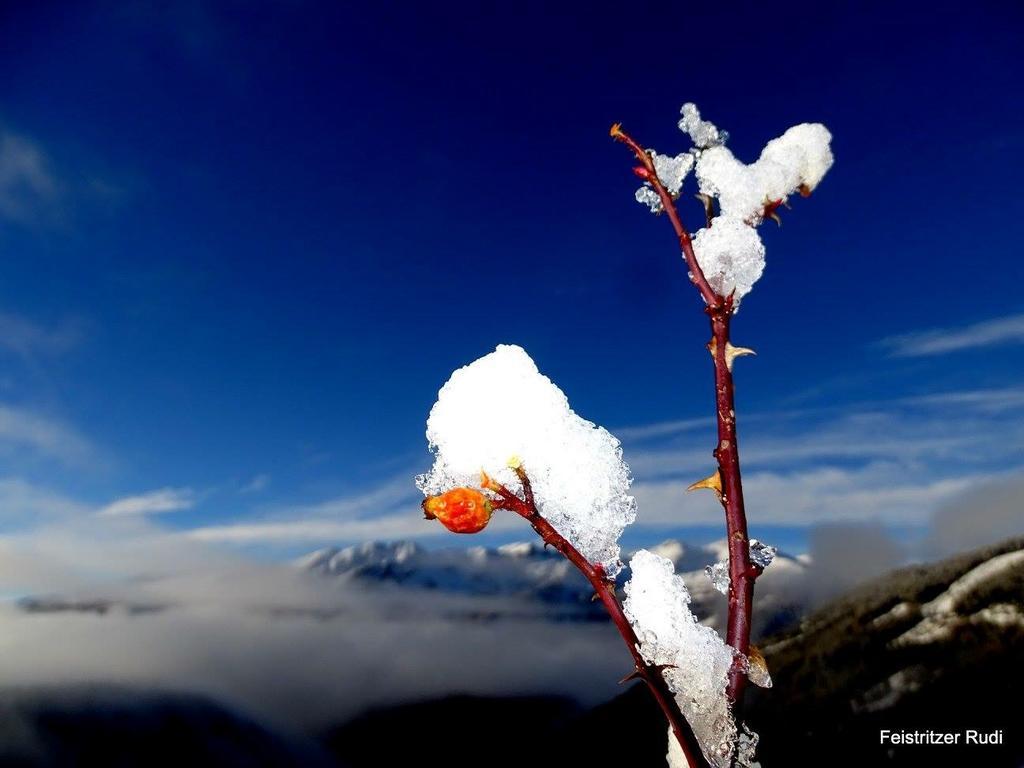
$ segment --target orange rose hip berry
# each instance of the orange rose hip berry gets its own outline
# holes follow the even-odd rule
[[[475,533],[485,529],[493,513],[493,504],[486,496],[477,490],[466,488],[456,488],[438,496],[429,497],[423,501],[422,506],[426,519],[438,519],[446,528],[455,533]]]

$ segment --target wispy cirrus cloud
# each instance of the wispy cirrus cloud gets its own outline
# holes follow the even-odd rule
[[[864,403],[744,414],[743,459],[744,467],[782,468],[842,461],[948,461],[958,457],[967,462],[983,462],[1014,451],[1018,445],[1024,450],[1024,427],[1012,414],[1024,411],[1024,386],[950,391]],[[640,436],[624,437],[626,456],[633,471],[641,480],[679,471],[683,467],[704,467],[710,458],[705,439],[715,433],[710,423],[703,431],[688,429],[678,433],[672,429],[673,421],[619,431],[615,434]],[[998,425],[1001,443],[997,446],[991,436]],[[666,439],[659,441],[646,438],[650,434],[659,434]]]
[[[74,347],[82,339],[83,331],[81,323],[73,320],[66,320],[51,326],[45,326],[18,314],[0,311],[0,346],[9,350],[25,360],[32,361],[42,356],[50,356],[60,354]]]
[[[61,148],[14,129],[0,120],[0,221],[32,230],[54,227],[61,230],[70,225],[94,221],[97,215],[115,211],[125,202],[127,190],[133,185],[122,171],[112,171],[103,159],[94,157],[75,149],[71,157],[65,152],[58,154]]]
[[[939,393],[906,398],[901,401],[911,405],[946,405],[954,407],[969,408],[988,413],[999,413],[1015,409],[1024,408],[1024,387],[1008,387],[1003,388],[976,390],[969,390]]]
[[[439,525],[425,525],[421,515],[417,514],[415,502],[410,502],[406,513],[389,515],[379,518],[356,520],[338,520],[299,518],[290,520],[245,522],[200,527],[190,530],[187,537],[202,542],[238,545],[267,544],[273,545],[292,544],[322,545],[327,544],[347,544],[366,541],[416,539],[439,536],[449,533]]]
[[[99,510],[96,514],[100,517],[139,516],[172,512],[190,509],[195,506],[196,501],[194,492],[189,488],[172,488],[168,487],[141,494],[118,499]]]
[[[0,449],[6,447],[8,452],[26,449],[42,457],[54,459],[66,464],[85,465],[97,458],[98,453],[94,445],[73,426],[57,419],[41,415],[29,410],[11,405],[0,404]]]
[[[237,493],[244,494],[254,494],[264,491],[270,483],[270,474],[262,473],[254,476],[247,482],[240,486]]]
[[[19,477],[9,476],[0,478],[0,527],[4,530],[19,529],[27,525],[41,525],[53,520],[70,519],[86,515],[89,509],[87,505],[48,487],[41,486]]]
[[[16,223],[29,223],[43,213],[51,211],[57,204],[60,194],[60,185],[46,154],[38,144],[27,138],[0,127],[0,217]]]
[[[953,477],[936,478],[926,474],[908,475],[905,467],[895,463],[881,463],[855,468],[829,466],[799,471],[756,471],[745,474],[744,484],[751,520],[760,525],[813,526],[825,523],[874,521],[892,525],[923,524],[937,507],[970,489],[998,478],[999,474],[981,471],[969,472]],[[688,480],[660,480],[638,483],[634,490],[640,510],[637,524],[657,526],[704,525],[721,523],[721,507],[711,494],[701,495],[686,492]]]
[[[896,335],[880,340],[878,345],[888,350],[890,357],[920,357],[941,355],[963,350],[1006,344],[1017,344],[1024,343],[1024,312],[963,326],[931,329]]]
[[[876,402],[770,414],[754,414],[744,419],[743,449],[744,484],[751,507],[751,519],[763,524],[810,526],[826,522],[872,520],[888,524],[924,524],[936,509],[972,489],[1024,470],[1024,387],[952,391]],[[645,438],[660,431],[649,427],[632,430],[640,438],[625,441],[624,455],[638,479],[633,489],[639,504],[638,525],[688,525],[720,522],[721,512],[714,497],[684,492],[689,483],[712,472],[714,465],[707,446],[714,438],[713,428],[695,432],[670,430],[667,422],[663,440]]]
[[[437,533],[422,524],[422,516],[417,514],[420,496],[412,482],[413,472],[394,477],[372,488],[310,504],[273,508],[260,515],[226,523],[195,528],[185,534],[190,538],[204,542],[243,545],[264,543],[271,544],[356,542],[374,539],[405,538]]]
[[[58,460],[69,465],[96,465],[99,458],[97,448],[77,428],[62,418],[40,411],[39,407],[47,398],[41,394],[52,390],[49,366],[52,361],[77,345],[83,336],[83,322],[69,318],[52,324],[42,324],[20,314],[0,310],[0,352],[11,353],[0,355],[4,368],[4,388],[11,391],[22,390],[31,396],[34,407],[11,402],[0,402],[0,457],[22,458],[28,455]]]
[[[350,495],[344,495],[311,504],[289,506],[275,511],[275,516],[285,515],[289,517],[335,519],[343,518],[356,519],[367,517],[373,517],[394,507],[421,498],[413,482],[414,473],[410,472],[397,475],[368,490],[359,491]]]
[[[644,440],[662,438],[683,433],[714,426],[715,421],[711,416],[686,419],[672,420],[636,426],[629,426],[615,429],[613,433],[621,440]]]

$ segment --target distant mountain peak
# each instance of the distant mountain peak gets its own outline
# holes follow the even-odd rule
[[[301,570],[316,571],[332,574],[338,574],[347,572],[354,568],[373,564],[382,565],[390,563],[400,564],[413,561],[425,551],[421,546],[412,541],[399,541],[391,542],[371,541],[343,548],[335,547],[328,547],[317,550],[294,561],[293,565]]]

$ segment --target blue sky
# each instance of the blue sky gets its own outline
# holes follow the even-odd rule
[[[733,152],[750,162],[766,141],[799,121],[822,121],[833,131],[836,165],[811,199],[797,201],[780,229],[764,226],[769,268],[735,321],[735,339],[759,353],[738,363],[738,404],[752,527],[798,549],[809,526],[838,521],[876,521],[896,531],[920,530],[934,510],[1020,473],[1024,446],[1024,309],[1019,222],[1024,214],[1024,114],[1017,108],[1022,10],[1008,3],[934,4],[926,14],[879,4],[753,5],[720,9],[690,3],[515,5],[293,3],[5,3],[0,18],[0,524],[9,537],[41,537],[66,524],[76,531],[128,517],[159,532],[275,556],[370,538],[422,537],[453,544],[418,518],[412,476],[430,465],[422,429],[437,390],[452,370],[504,343],[522,344],[583,415],[621,435],[636,476],[641,519],[626,541],[636,545],[664,535],[717,537],[717,509],[680,489],[712,467],[711,384],[706,323],[666,225],[634,202],[629,158],[606,134],[619,119],[645,144],[673,154],[689,146],[674,124],[685,100],[730,132]],[[526,531],[509,521],[484,537],[487,542],[521,538]],[[683,213],[694,229],[701,214],[695,201]]]

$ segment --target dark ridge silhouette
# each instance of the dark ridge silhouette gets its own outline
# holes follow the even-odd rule
[[[105,768],[204,766],[270,768],[316,768],[337,765],[315,742],[279,733],[204,697],[171,693],[138,691],[108,686],[10,688],[0,692],[0,765],[22,768],[55,768],[101,766]]]

